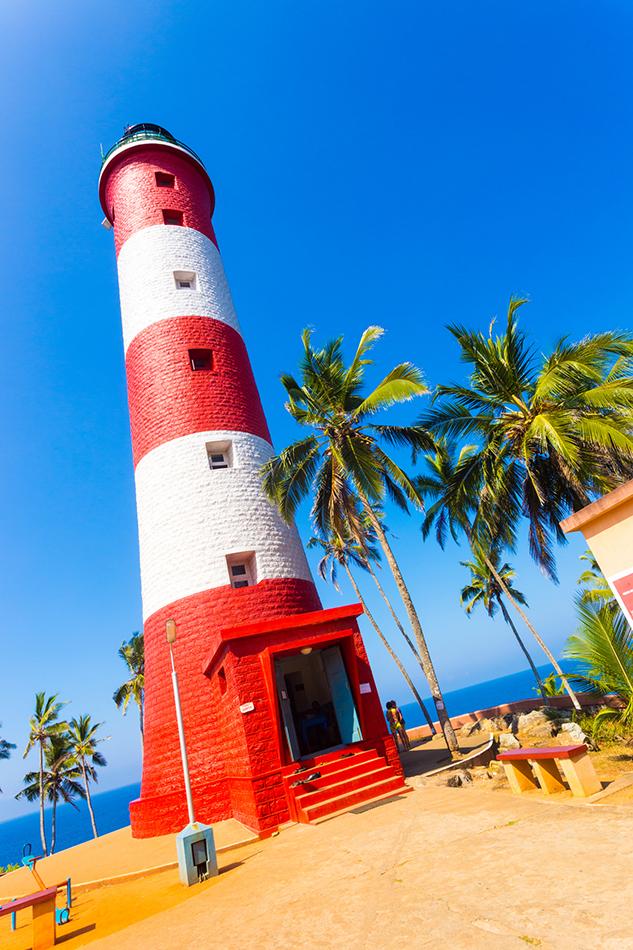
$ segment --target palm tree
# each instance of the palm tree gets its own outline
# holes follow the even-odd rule
[[[79,781],[81,777],[81,769],[73,753],[67,734],[63,733],[51,736],[45,748],[44,755],[45,768],[38,772],[33,771],[26,774],[24,778],[24,787],[16,796],[17,800],[23,797],[29,801],[40,800],[40,808],[43,813],[44,797],[52,804],[50,855],[55,852],[57,823],[57,805],[60,800],[77,808],[75,801],[77,797],[83,798],[85,793]]]
[[[507,610],[503,597],[502,589],[488,566],[487,561],[491,561],[495,566],[496,574],[501,577],[517,603],[528,605],[523,593],[512,584],[517,574],[507,562],[501,563],[501,556],[498,550],[490,551],[485,559],[480,547],[476,547],[471,560],[459,563],[470,570],[471,582],[461,590],[460,601],[469,617],[479,603],[484,607],[489,617],[493,618],[499,608],[505,621],[510,627],[529,664],[543,699],[547,699],[544,684],[532,658],[516,628]]]
[[[320,547],[324,554],[319,563],[318,570],[324,580],[329,580],[338,591],[337,566],[343,567],[367,618],[399,670],[421,710],[433,734],[437,733],[434,724],[422,699],[401,660],[385,636],[369,608],[362,594],[351,569],[352,564],[363,569],[368,569],[369,551],[377,558],[377,552],[370,548],[361,548],[350,539],[346,540],[330,538],[326,540],[313,536],[308,543],[308,548]]]
[[[97,749],[98,745],[107,740],[103,738],[97,738],[97,732],[104,723],[92,723],[90,715],[82,715],[78,719],[74,718],[70,721],[68,737],[71,749],[81,769],[82,779],[94,837],[98,837],[98,833],[92,803],[90,789],[90,780],[96,783],[98,779],[96,767],[102,767],[107,764],[103,754]]]
[[[427,431],[423,427],[380,424],[373,421],[378,413],[396,404],[410,400],[428,391],[419,368],[408,362],[396,365],[368,395],[363,392],[366,369],[373,362],[368,356],[369,350],[384,332],[380,327],[369,327],[362,335],[352,362],[346,367],[342,353],[342,337],[332,340],[319,351],[313,347],[309,329],[302,333],[303,352],[300,368],[301,380],[285,373],[281,379],[287,393],[286,409],[296,422],[310,430],[309,434],[270,459],[263,469],[264,490],[287,521],[291,521],[301,501],[312,491],[312,518],[319,536],[344,535],[346,515],[356,497],[360,499],[363,511],[374,529],[406,610],[448,747],[454,755],[458,752],[457,739],[447,714],[441,691],[420,621],[400,568],[376,510],[387,497],[405,511],[409,503],[420,506],[419,495],[411,479],[386,450],[392,447],[408,447],[417,451],[432,447]]]
[[[24,759],[37,743],[39,751],[39,767],[38,792],[37,797],[40,803],[40,833],[44,857],[48,854],[44,817],[44,755],[47,745],[55,738],[63,734],[67,728],[67,723],[58,719],[65,702],[58,702],[57,694],[47,697],[44,691],[36,694],[35,701],[35,711],[29,722],[29,738],[23,755]]]
[[[465,445],[455,454],[444,437],[438,437],[434,451],[424,455],[427,471],[416,479],[417,489],[428,504],[421,528],[424,539],[434,526],[436,539],[443,549],[449,534],[457,542],[460,531],[465,534],[472,549],[477,549],[486,566],[502,592],[528,628],[556,671],[575,708],[580,711],[581,706],[558,662],[497,569],[494,561],[486,552],[499,550],[504,546],[513,547],[512,516],[507,514],[512,505],[506,501],[503,479],[493,472],[493,466],[486,465],[487,483],[485,478],[480,453],[475,446]]]
[[[129,641],[123,642],[118,651],[119,656],[127,666],[130,676],[113,694],[113,699],[117,707],[122,709],[125,716],[130,700],[134,701],[138,707],[141,738],[142,745],[144,733],[144,633],[135,632]]]
[[[580,559],[588,563],[588,568],[584,570],[578,579],[578,583],[584,587],[581,593],[581,601],[585,604],[595,604],[609,603],[615,610],[618,606],[611,589],[598,564],[592,552],[588,549],[584,554],[580,555]]]
[[[577,677],[587,687],[592,688],[604,694],[615,693],[627,704],[623,709],[605,709],[598,713],[594,721],[597,728],[605,719],[614,719],[627,730],[633,729],[633,631],[621,611],[613,611],[608,603],[587,604],[579,597],[577,601],[579,624],[577,632],[569,638],[564,655],[580,664],[580,671]]]
[[[16,745],[3,738],[0,737],[0,760],[5,760],[10,758],[11,750],[15,749]],[[0,723],[0,727],[3,725]],[[0,788],[0,792],[2,791]]]
[[[499,336],[473,332],[458,324],[448,328],[459,344],[462,361],[472,367],[468,385],[438,386],[434,399],[440,401],[419,421],[437,434],[462,440],[477,438],[484,482],[493,500],[502,491],[509,533],[515,534],[522,517],[527,518],[530,553],[545,573],[556,581],[554,542],[566,542],[559,523],[566,515],[588,504],[593,499],[633,476],[633,338],[628,334],[611,331],[590,335],[577,342],[560,339],[550,355],[539,357],[518,326],[517,312],[527,299],[511,298],[505,328]],[[496,485],[489,480],[490,472],[495,472]]]

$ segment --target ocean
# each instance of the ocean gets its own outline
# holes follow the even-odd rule
[[[39,826],[39,810],[26,815],[0,823],[0,866],[20,862],[24,846],[30,844],[34,855],[42,854]],[[140,795],[140,784],[136,783],[123,787],[93,794],[92,799],[98,831],[103,834],[116,830],[129,824],[128,804]],[[79,802],[77,809],[67,804],[59,805],[57,809],[57,836],[56,851],[71,847],[92,838],[92,830],[88,811],[84,802]],[[45,813],[47,834],[50,844],[50,809],[46,808]]]
[[[530,668],[519,672],[452,691],[443,694],[449,716],[455,716],[522,699],[538,698],[534,676]],[[412,702],[400,706],[408,729],[426,724],[418,703]],[[436,720],[437,716],[431,697],[422,697],[432,719]],[[553,672],[553,668],[548,664],[537,667],[543,679]],[[568,661],[564,667],[565,672],[571,668]]]
[[[453,716],[516,700],[536,697],[534,678],[529,669],[517,673],[473,685],[444,694],[447,710]],[[0,824],[0,866],[20,861],[24,844],[30,843],[34,854],[41,853],[39,829],[39,814],[37,811]],[[121,788],[94,794],[93,803],[98,828],[101,834],[113,831],[129,824],[128,804],[140,794],[140,784],[133,784]],[[69,805],[60,805],[57,810],[57,851],[74,846],[92,837],[89,817],[85,804],[80,801],[78,810]],[[417,702],[400,705],[409,728],[424,724],[424,720]],[[425,702],[431,715],[435,719],[435,710],[430,696]],[[548,664],[538,668],[543,677],[553,671]],[[50,809],[46,809],[47,831],[50,827]]]

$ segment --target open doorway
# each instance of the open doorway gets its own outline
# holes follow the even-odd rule
[[[338,746],[361,740],[362,736],[352,693],[340,648],[336,646],[323,649],[314,649],[308,654],[300,653],[275,659],[276,681],[284,728],[290,751],[293,760],[323,752]]]

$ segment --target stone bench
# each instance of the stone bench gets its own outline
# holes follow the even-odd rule
[[[55,946],[56,936],[56,903],[57,887],[50,887],[43,890],[12,901],[0,906],[0,917],[15,913],[28,907],[32,907],[33,923],[33,931],[32,950],[47,950]]]
[[[512,792],[518,794],[540,787],[545,793],[550,794],[566,790],[564,778],[575,797],[587,797],[601,790],[602,787],[587,752],[587,746],[583,744],[547,748],[525,748],[509,750],[498,755],[497,760],[502,762]]]

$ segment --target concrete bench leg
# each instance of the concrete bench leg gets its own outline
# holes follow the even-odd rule
[[[514,794],[520,794],[525,791],[534,789],[538,787],[531,768],[528,761],[502,761],[506,777],[511,789]]]
[[[602,786],[595,772],[593,764],[586,753],[581,753],[578,757],[560,760],[560,766],[574,796],[579,797],[587,797],[601,790]]]
[[[534,760],[530,763],[533,769],[541,789],[547,794],[557,793],[566,790],[565,786],[555,760],[545,760]]]
[[[56,936],[55,907],[55,896],[51,900],[33,905],[33,950],[49,950],[55,946]]]

